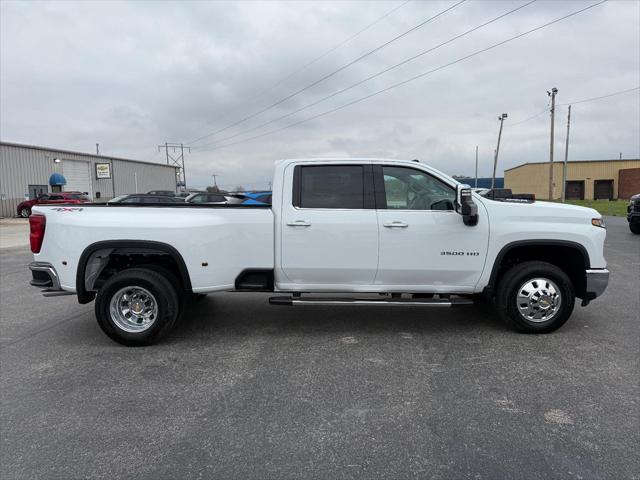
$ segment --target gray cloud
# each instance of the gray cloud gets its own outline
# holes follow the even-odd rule
[[[2,2],[0,41],[0,103],[1,136],[4,140],[91,151],[97,141],[104,153],[162,161],[154,146],[165,141],[184,142],[223,127],[286,96],[452,4],[412,1],[344,46],[260,96],[269,86],[345,39],[398,4],[391,2],[27,2]],[[193,186],[205,186],[217,172],[220,184],[264,187],[269,179],[273,161],[284,157],[361,156],[420,158],[450,174],[473,173],[475,144],[480,146],[482,174],[489,175],[497,131],[497,113],[509,112],[501,148],[501,168],[548,159],[548,114],[519,125],[511,125],[545,109],[547,88],[559,87],[558,103],[596,96],[640,85],[640,2],[610,2],[563,22],[343,110],[257,140],[217,150],[195,151],[187,158],[187,180]],[[297,109],[522,4],[522,2],[468,2],[302,94],[245,123],[194,145],[223,138]],[[464,38],[319,105],[257,131],[249,136],[290,124],[348,102],[583,7],[587,3],[540,1]],[[640,157],[640,104],[637,92],[574,106],[570,159]],[[556,148],[562,158],[566,107],[558,107]]]

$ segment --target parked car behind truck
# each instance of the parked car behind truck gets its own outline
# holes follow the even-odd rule
[[[146,345],[157,341],[169,332],[178,319],[182,303],[188,295],[228,291],[249,292],[272,292],[271,305],[327,305],[445,307],[471,304],[479,297],[492,299],[506,324],[520,332],[545,333],[556,330],[570,318],[576,297],[585,305],[604,292],[610,275],[602,252],[606,233],[601,216],[593,209],[547,202],[512,203],[504,199],[486,199],[436,169],[412,161],[351,159],[347,160],[289,160],[277,162],[274,175],[272,205],[204,204],[87,206],[61,209],[38,205],[31,218],[32,284],[45,288],[45,295],[76,294],[80,303],[95,301],[95,312],[99,325],[110,338],[125,345]],[[339,298],[317,297],[317,293],[343,293]],[[361,296],[370,293],[379,294],[374,298]]]
[[[26,200],[17,205],[16,211],[17,215],[21,217],[26,218],[30,216],[34,206],[39,205],[62,204],[74,204],[91,202],[91,200],[86,193],[75,191],[70,191],[66,192],[61,192],[45,193],[40,195],[34,199]]]

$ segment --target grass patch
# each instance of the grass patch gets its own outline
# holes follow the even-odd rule
[[[611,201],[607,200],[568,200],[564,203],[580,206],[592,208],[598,211],[601,215],[616,216],[626,216],[628,201],[624,200],[615,200]]]

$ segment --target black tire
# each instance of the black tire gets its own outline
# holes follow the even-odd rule
[[[502,276],[498,284],[496,299],[497,307],[501,317],[510,328],[523,333],[548,333],[557,330],[568,320],[573,310],[575,302],[575,292],[572,282],[564,271],[552,264],[540,261],[529,261],[513,266]],[[533,321],[521,313],[518,306],[518,295],[520,288],[533,279],[547,279],[556,284],[560,297],[560,303],[555,314],[547,320],[543,318]]]
[[[640,234],[640,223],[629,223],[629,227],[631,232],[635,234]]]
[[[95,312],[99,326],[112,340],[127,346],[143,346],[155,343],[168,333],[173,327],[179,315],[180,301],[175,289],[168,278],[159,272],[143,268],[130,268],[122,271],[114,275],[107,280],[97,294],[95,304]],[[123,329],[113,317],[111,311],[111,303],[114,296],[127,287],[140,287],[151,294],[157,307],[157,314],[150,325],[145,330],[133,332]]]
[[[178,317],[181,316],[184,308],[185,300],[189,297],[183,291],[181,287],[181,283],[176,276],[168,269],[161,265],[153,264],[143,264],[136,267],[139,268],[151,270],[156,272],[162,275],[173,285],[177,295],[179,304]]]
[[[24,218],[28,218],[31,214],[31,209],[28,207],[23,207],[19,212],[21,217]]]

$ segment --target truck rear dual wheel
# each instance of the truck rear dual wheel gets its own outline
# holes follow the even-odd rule
[[[145,268],[132,268],[121,271],[108,279],[97,294],[95,304],[95,312],[99,326],[112,340],[127,346],[143,346],[155,343],[172,329],[180,313],[180,303],[178,295],[170,280],[160,272]]]
[[[497,307],[502,318],[509,327],[517,331],[528,333],[547,333],[557,330],[567,321],[573,310],[575,302],[575,293],[573,285],[566,273],[554,265],[546,262],[535,261],[521,263],[512,267],[502,276],[497,289]]]

